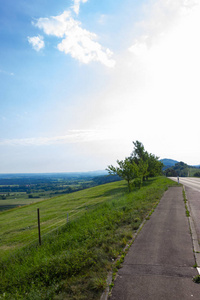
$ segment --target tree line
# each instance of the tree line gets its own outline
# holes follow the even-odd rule
[[[117,160],[118,166],[114,167],[113,165],[109,165],[106,170],[108,171],[110,175],[117,175],[123,179],[127,181],[129,193],[131,191],[131,187],[134,186],[141,187],[144,180],[148,180],[148,178],[160,175],[162,172],[163,163],[158,160],[160,158],[153,154],[146,151],[143,144],[137,140],[132,144],[134,144],[134,148],[132,152],[129,157],[127,157],[123,160]]]
[[[171,167],[166,169],[164,172],[164,174],[168,177],[174,177],[178,176],[182,177],[186,177],[190,176],[191,169],[193,169],[192,176],[196,177],[200,177],[200,172],[197,167],[187,165],[187,164],[181,161],[181,162],[176,163],[175,165]],[[196,169],[196,173],[195,171]]]

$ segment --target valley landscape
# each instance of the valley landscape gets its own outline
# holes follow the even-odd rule
[[[132,152],[129,157],[117,162],[118,166],[109,165],[105,171],[82,173],[24,174],[1,174],[0,179],[0,211],[0,299],[39,300],[60,299],[100,299],[101,294],[107,286],[106,278],[111,271],[113,280],[119,268],[128,249],[134,240],[135,234],[143,222],[147,221],[164,193],[169,187],[179,184],[165,177],[162,172],[184,170],[189,167],[182,162],[173,164],[169,169],[165,169],[163,162],[158,160],[157,156],[147,152],[141,142],[136,141]]]

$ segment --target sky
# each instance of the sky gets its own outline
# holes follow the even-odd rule
[[[109,165],[130,155],[133,150],[133,141],[141,141],[148,152],[162,158],[170,158],[193,165],[200,164],[200,137],[199,114],[200,87],[199,83],[200,73],[200,5],[198,0],[76,0],[37,0],[33,1],[23,0],[0,0],[0,173],[78,172],[103,170]]]

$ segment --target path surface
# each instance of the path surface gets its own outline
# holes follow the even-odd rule
[[[194,190],[199,191],[200,193],[200,178],[190,177],[179,177],[179,182],[185,186],[193,189]],[[171,179],[177,182],[177,177],[168,177]]]
[[[186,216],[182,193],[182,187],[171,187],[164,195],[156,209],[144,226],[129,250],[122,267],[119,271],[110,299],[115,300],[176,300],[200,299],[200,285],[193,283],[192,278],[198,274],[196,269],[193,267],[195,263],[191,235],[189,229],[188,219]]]
[[[200,178],[190,177],[180,177],[179,180],[179,182],[185,186],[185,190],[190,209],[191,215],[192,218],[194,223],[195,229],[197,236],[198,243],[200,243]],[[177,178],[175,177],[171,177],[172,180],[177,181]],[[198,259],[198,264],[200,268],[200,256]]]

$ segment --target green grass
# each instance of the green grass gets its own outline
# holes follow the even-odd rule
[[[184,189],[183,187],[182,194],[183,192],[183,197],[185,205],[186,215],[188,217],[190,217],[190,213],[188,209],[187,203],[187,199],[186,194]]]
[[[89,189],[66,195],[55,197],[51,199],[39,202],[8,211],[0,212],[0,239],[1,243],[0,250],[0,257],[3,257],[10,249],[22,247],[37,239],[38,232],[37,229],[37,208],[40,208],[41,230],[42,236],[55,229],[59,226],[62,226],[66,224],[67,214],[69,214],[69,220],[71,221],[80,217],[87,212],[95,208],[96,204],[107,201],[113,198],[113,196],[124,194],[126,187],[126,183],[121,181],[117,184],[113,183]]]
[[[198,168],[189,168],[189,176],[192,177],[193,177],[195,173],[200,171],[200,169]]]
[[[0,266],[0,299],[24,299],[31,300],[44,299],[48,300],[53,299],[59,300],[64,299],[99,299],[101,293],[105,287],[107,274],[112,267],[113,261],[122,253],[125,246],[131,239],[133,233],[158,202],[167,187],[176,183],[164,177],[160,177],[145,182],[143,188],[127,193],[127,187],[124,181],[112,183],[54,198],[24,207],[0,213],[0,237],[1,241]],[[42,231],[42,246],[38,246],[37,240],[37,227],[36,208],[40,207]],[[66,224],[66,213],[70,211],[70,222]],[[44,234],[61,225],[64,225],[48,234]],[[33,241],[32,245],[27,244]]]
[[[41,196],[41,198],[28,198],[27,194],[25,193],[18,193],[15,197],[15,194],[11,194],[7,199],[3,200],[0,199],[0,214],[2,210],[3,211],[15,208],[22,206],[31,204],[37,202],[42,201],[45,199],[49,198],[51,197],[47,195],[45,196]]]

